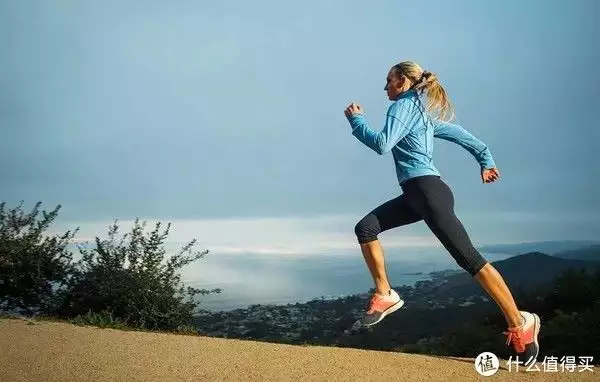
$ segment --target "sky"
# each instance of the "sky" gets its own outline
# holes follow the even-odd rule
[[[477,162],[461,147],[437,140],[434,161],[454,193],[457,213],[476,243],[485,244],[540,240],[597,239],[600,231],[597,146],[600,136],[597,115],[600,87],[597,15],[600,4],[594,0],[556,1],[380,1],[368,4],[356,1],[279,2],[275,1],[102,1],[0,1],[0,198],[12,206],[23,200],[27,208],[42,200],[45,209],[62,206],[55,230],[80,227],[80,239],[103,235],[114,218],[128,225],[134,218],[173,222],[173,240],[196,239],[214,252],[312,253],[357,248],[352,230],[357,221],[374,207],[400,194],[390,153],[380,157],[353,137],[342,110],[352,101],[362,104],[371,127],[380,131],[389,102],[383,90],[388,69],[399,61],[412,60],[438,75],[456,108],[457,122],[488,145],[501,173],[500,182],[482,185]],[[384,233],[387,247],[439,245],[423,223]]]

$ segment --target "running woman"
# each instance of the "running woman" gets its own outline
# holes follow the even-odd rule
[[[454,197],[450,188],[442,179],[432,160],[434,137],[456,143],[472,154],[479,163],[482,183],[496,182],[500,175],[490,151],[484,143],[460,126],[449,122],[454,115],[448,96],[434,73],[424,70],[417,63],[405,61],[391,67],[384,90],[392,103],[388,109],[383,129],[377,132],[370,128],[360,104],[352,103],[344,110],[354,137],[381,156],[391,151],[395,164],[396,173],[402,194],[378,206],[361,219],[355,226],[355,233],[364,258],[375,284],[376,290],[371,299],[363,320],[363,326],[371,326],[378,323],[386,316],[399,309],[404,303],[398,293],[391,288],[387,278],[384,262],[384,251],[377,236],[382,232],[423,220],[458,264],[480,283],[483,288],[499,306],[507,322],[507,345],[512,345],[520,361],[527,365],[535,361],[539,353],[538,336],[540,328],[540,318],[535,314],[519,310],[508,287],[499,273],[474,247],[464,227],[454,212]]]

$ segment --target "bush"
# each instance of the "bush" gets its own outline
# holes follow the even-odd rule
[[[74,317],[87,314],[87,312],[110,312],[111,317],[130,326],[154,330],[176,330],[187,327],[192,323],[192,316],[198,303],[194,296],[221,292],[220,289],[202,290],[189,287],[185,288],[176,272],[181,268],[205,256],[208,252],[194,251],[195,239],[185,245],[179,253],[165,260],[166,252],[163,245],[169,233],[170,223],[163,232],[160,221],[150,233],[145,232],[146,222],[141,223],[136,219],[131,232],[122,236],[120,241],[117,236],[119,228],[116,221],[109,229],[107,240],[95,239],[95,247],[88,249],[80,246],[82,257],[75,267],[58,314],[64,317]]]
[[[574,269],[569,269],[556,279],[549,294],[545,298],[545,305],[553,309],[559,308],[564,311],[570,312],[588,308],[600,300],[600,270],[593,273],[589,271]]]
[[[107,328],[122,329],[126,327],[125,323],[119,319],[114,317],[112,313],[107,311],[97,312],[97,313],[89,311],[85,314],[76,316],[71,322],[77,325],[90,325],[97,326],[103,328]]]
[[[50,312],[55,306],[57,293],[66,283],[72,269],[72,253],[66,249],[77,230],[73,232],[69,231],[61,235],[45,235],[44,233],[50,226],[57,216],[60,205],[50,212],[42,211],[40,216],[41,201],[37,203],[31,212],[24,212],[22,204],[13,209],[6,210],[6,202],[1,202],[0,207],[0,310],[11,311],[19,311],[26,314]]]
[[[600,321],[600,302],[578,312],[566,313],[558,309],[556,315],[552,318],[544,323],[543,331],[540,334],[540,341],[543,345],[541,351],[541,356],[554,356],[558,357],[569,356],[592,356],[596,364],[600,358],[600,348],[598,344],[600,340],[600,327],[598,324]]]

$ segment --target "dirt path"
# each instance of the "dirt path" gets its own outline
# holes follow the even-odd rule
[[[585,381],[600,380],[600,370],[573,373],[561,372],[556,373],[540,372],[509,371],[501,360],[501,369],[494,376],[484,377],[477,374],[472,359],[454,359],[409,354],[326,347],[306,347],[237,340],[82,327],[64,323],[41,321],[31,324],[19,319],[0,319],[0,382],[25,381],[251,381],[287,381],[291,380],[312,381],[365,381],[369,380],[424,381],[459,381],[484,380],[513,381]]]

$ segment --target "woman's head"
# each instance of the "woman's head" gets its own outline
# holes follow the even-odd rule
[[[393,66],[389,71],[385,88],[390,100],[396,100],[403,93],[409,90],[415,90],[421,92],[425,92],[427,96],[427,111],[432,112],[441,119],[446,120],[452,119],[454,115],[452,106],[444,89],[439,82],[436,75],[431,72],[423,70],[418,64],[410,61],[405,61]]]

